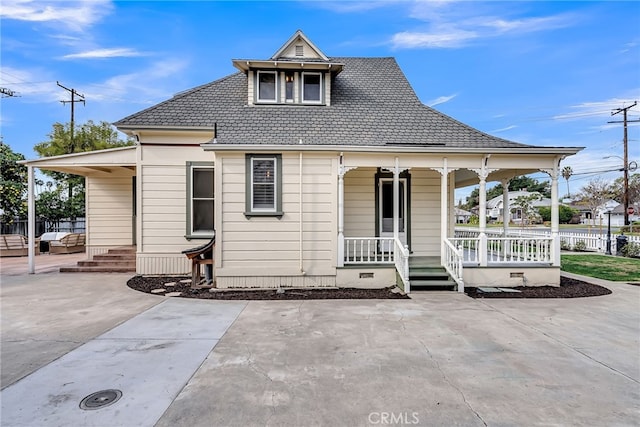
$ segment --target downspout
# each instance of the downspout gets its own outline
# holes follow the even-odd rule
[[[303,164],[302,166],[303,158],[303,154],[300,150],[299,157],[299,269],[302,276],[306,275],[303,266],[304,262],[303,247]],[[299,143],[302,144],[302,139],[300,139]]]

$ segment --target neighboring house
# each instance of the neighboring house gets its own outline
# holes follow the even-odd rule
[[[528,197],[535,194],[541,198],[532,202],[533,208],[547,207],[551,207],[551,199],[542,197],[538,192],[533,193],[526,191],[510,191],[508,194],[508,212],[510,212],[509,219],[511,222],[518,223],[522,222],[522,209],[516,206],[516,200],[520,197]],[[487,210],[489,218],[500,222],[504,222],[503,210],[504,200],[503,194],[487,201]]]
[[[624,225],[624,205],[614,200],[609,200],[597,209],[595,225],[601,224],[607,227],[609,219],[609,215],[608,212],[610,212],[611,220],[611,226],[619,227]],[[640,206],[638,205],[630,204],[629,207],[633,209],[633,213],[628,214],[629,223],[640,220],[639,210]]]
[[[459,224],[468,224],[473,214],[470,212],[460,208],[456,207],[454,209],[455,218],[455,222]]]
[[[232,60],[239,72],[178,94],[172,98],[116,122],[118,129],[136,138],[136,146],[27,161],[31,175],[34,167],[85,175],[87,186],[87,253],[92,256],[119,245],[137,245],[137,274],[186,274],[191,267],[181,250],[200,245],[216,234],[214,274],[219,288],[334,286],[377,287],[399,282],[409,290],[409,259],[431,259],[446,267],[459,284],[476,285],[513,282],[511,273],[516,270],[519,285],[525,273],[530,284],[559,283],[559,240],[557,236],[557,203],[553,204],[555,238],[542,242],[546,250],[537,250],[536,258],[512,257],[508,263],[494,263],[484,232],[487,223],[481,219],[477,261],[462,263],[454,233],[455,218],[454,189],[479,183],[482,195],[488,183],[543,170],[550,175],[556,201],[560,161],[581,148],[541,147],[526,145],[488,135],[422,104],[393,58],[328,57],[299,30],[271,58]],[[480,210],[485,212],[488,204],[481,195]]]

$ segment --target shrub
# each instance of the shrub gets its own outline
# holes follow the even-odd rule
[[[580,240],[576,242],[573,249],[578,252],[584,252],[587,250],[586,243],[585,241],[581,240]]]
[[[638,243],[632,242],[628,242],[626,246],[622,249],[622,255],[626,257],[629,257],[640,258],[640,244]]]
[[[561,239],[560,242],[561,251],[562,250],[571,250],[571,246],[569,242],[565,239]]]

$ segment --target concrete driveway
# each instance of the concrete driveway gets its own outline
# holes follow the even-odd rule
[[[128,275],[112,274],[101,275],[52,273],[29,276],[3,276],[0,294],[2,301],[2,426],[243,426],[266,425],[311,426],[424,425],[586,425],[628,426],[640,424],[640,286],[606,282],[613,295],[573,300],[475,300],[453,292],[414,293],[411,300],[271,301],[229,302],[176,299],[137,293],[124,285]],[[107,389],[119,389],[123,396],[111,405],[92,410],[79,409],[80,400],[92,392]]]

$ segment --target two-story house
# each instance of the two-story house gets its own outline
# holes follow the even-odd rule
[[[299,30],[268,59],[234,59],[238,72],[184,92],[114,123],[119,130],[136,138],[136,146],[29,161],[27,166],[77,173],[87,178],[87,252],[90,257],[118,245],[136,245],[137,274],[186,274],[191,265],[180,251],[206,242],[216,233],[214,277],[219,288],[282,287],[388,286],[397,282],[406,289],[423,281],[414,266],[432,264],[446,268],[460,291],[466,284],[510,283],[513,271],[527,275],[529,284],[559,283],[558,192],[559,163],[565,156],[575,154],[580,148],[540,147],[522,144],[488,135],[422,104],[393,58],[328,57]],[[547,171],[552,181],[553,237],[522,253],[518,242],[504,240],[499,248],[486,237],[484,220],[472,241],[455,237],[454,189],[479,183],[482,218],[486,218],[485,184],[537,171]]]

